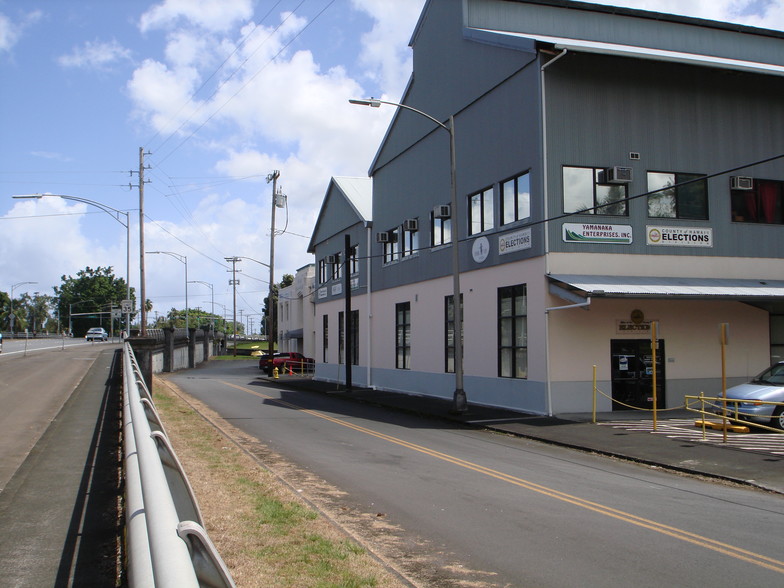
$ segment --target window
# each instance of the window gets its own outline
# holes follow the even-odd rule
[[[411,339],[411,321],[410,302],[396,304],[396,369],[410,369]]]
[[[318,275],[319,283],[326,283],[329,279],[329,277],[326,260],[321,258],[318,263]]]
[[[693,174],[662,172],[647,172],[648,192],[657,191],[648,196],[648,216],[652,218],[671,218],[705,220],[708,216],[707,181],[703,174]]]
[[[435,216],[435,215],[431,210],[430,217],[431,239],[431,247],[436,247],[451,243],[451,218],[442,219]]]
[[[564,199],[564,213],[579,213],[605,215],[626,216],[628,212],[627,205],[627,186],[623,184],[601,184],[604,168],[568,167],[564,166],[563,171]]]
[[[352,365],[359,365],[359,310],[351,310],[351,343],[349,351],[349,355]]]
[[[527,378],[527,290],[525,284],[502,288],[498,289],[498,327],[499,349],[498,371],[499,377],[518,378]]]
[[[453,295],[445,296],[445,373],[454,373],[455,369],[454,361],[455,355],[455,342],[454,333],[455,329]],[[460,315],[462,321],[463,315],[463,298],[461,293]],[[464,333],[461,328],[461,335]],[[464,336],[461,341],[464,341]]]
[[[340,311],[338,314],[338,327],[339,331],[338,336],[339,340],[338,355],[338,364],[344,364],[345,342],[345,329],[344,312]]]
[[[349,271],[351,276],[352,275],[359,273],[358,252],[358,246],[354,246],[350,248],[349,267]]]
[[[399,228],[388,230],[389,237],[389,241],[383,244],[383,263],[390,263],[398,260],[400,255]]]
[[[418,231],[405,230],[405,228],[401,228],[403,239],[402,237],[401,256],[404,257],[410,256],[417,253],[419,248],[419,237]]]
[[[784,181],[752,179],[752,189],[746,190],[731,190],[732,221],[736,222],[779,224],[784,224]]]
[[[493,188],[491,187],[469,197],[469,235],[477,234],[492,229],[494,224],[493,209]]]
[[[331,276],[333,280],[340,280],[342,276],[342,268],[341,257],[340,253],[337,253],[332,256],[334,258],[334,262],[332,264],[332,274]]]
[[[324,363],[328,363],[328,315],[324,314],[322,318],[322,339],[323,355],[322,360]]]
[[[530,217],[530,176],[528,172],[501,183],[500,187],[501,193],[501,224],[504,225]]]

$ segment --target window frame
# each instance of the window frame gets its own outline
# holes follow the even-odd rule
[[[400,260],[400,227],[396,227],[386,232],[393,236],[391,241],[386,243],[382,243],[382,259],[384,265],[394,263]]]
[[[430,218],[430,244],[431,248],[446,246],[452,243],[452,218],[441,219],[436,217],[434,211],[431,211],[429,216]]]
[[[601,177],[604,173],[605,167],[562,165],[562,209],[564,214],[581,214],[598,216],[619,217],[629,217],[629,184],[625,183],[611,184],[601,182]],[[566,174],[567,170],[592,170],[591,183],[592,190],[591,199],[591,205],[582,209],[578,208],[570,211],[567,207],[567,189]],[[615,189],[619,189],[623,190],[623,198],[612,200],[607,203],[602,203],[597,200],[597,189],[600,187],[609,191]],[[619,205],[623,205],[623,213],[619,214],[602,211],[602,209],[606,209]]]
[[[531,218],[531,171],[529,170],[500,182],[499,183],[500,227]],[[527,215],[522,216],[520,212],[522,199],[519,185],[521,178],[525,178],[528,185],[528,190],[522,194],[527,194]],[[506,204],[508,200],[513,206],[511,218],[507,221],[507,209]],[[508,199],[505,191],[505,187],[512,182],[513,193]]]
[[[752,189],[746,190],[730,189],[731,217],[732,222],[748,224],[757,224],[780,225],[784,224],[784,181],[759,178],[752,178]],[[772,190],[779,193],[774,194],[773,209],[765,211],[764,197],[760,195],[760,189],[769,184]],[[749,212],[749,196],[754,198],[754,208],[753,215],[757,219],[747,220],[744,213]],[[767,220],[772,214],[773,220]]]
[[[647,215],[649,219],[705,220],[709,220],[709,203],[708,180],[706,174],[652,170],[646,170],[646,189],[649,194],[646,198],[647,208]],[[703,185],[703,202],[701,207],[704,211],[704,216],[686,215],[687,206],[683,206],[688,199],[687,192],[699,185]],[[675,215],[651,215],[651,208],[657,199],[662,199],[671,190]],[[665,175],[672,176],[673,183],[668,187],[651,188],[651,175]],[[689,176],[687,179],[682,176]]]
[[[410,370],[411,352],[411,303],[409,301],[395,304],[395,368],[398,369]]]
[[[455,373],[454,365],[455,349],[454,331],[455,327],[453,301],[455,296],[451,294],[444,297],[444,322],[445,328],[444,351],[444,373]],[[460,295],[460,303],[461,321],[464,316],[464,302],[462,292]],[[461,328],[461,333],[462,341],[465,342],[464,331]],[[464,344],[461,349],[465,350]]]
[[[497,324],[498,348],[498,377],[514,379],[528,379],[527,283],[498,288]],[[504,300],[511,300],[511,314],[504,314]],[[518,313],[517,299],[523,297],[524,310]],[[518,320],[523,325],[524,333],[519,334]],[[524,366],[518,365],[520,358],[524,358]]]
[[[399,229],[402,236],[400,250],[400,257],[403,258],[411,257],[417,255],[419,250],[419,231],[407,231],[402,225]]]
[[[467,203],[468,213],[468,236],[475,235],[490,231],[495,228],[494,209],[494,186],[489,186],[482,190],[469,195]]]

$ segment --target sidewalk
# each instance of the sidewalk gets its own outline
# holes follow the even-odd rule
[[[335,395],[350,401],[361,402],[497,431],[544,442],[661,467],[676,471],[726,480],[784,494],[784,456],[778,457],[768,453],[709,444],[693,440],[674,439],[664,434],[654,434],[646,431],[622,429],[592,423],[592,414],[573,414],[556,417],[538,416],[502,409],[471,404],[469,399],[468,410],[462,414],[450,414],[451,400],[361,388],[355,388],[349,393],[340,385],[297,376],[285,376],[271,382],[290,387]],[[652,413],[637,411],[619,411],[597,414],[597,422],[652,420]],[[658,425],[665,425],[668,419],[676,418],[697,420],[700,415],[684,410],[673,412],[661,412],[657,418]]]
[[[121,455],[119,451],[120,411],[120,350],[108,348],[101,351],[83,378],[0,494],[0,585],[24,587],[54,586],[69,587],[114,586],[118,576],[118,539],[121,535],[122,520],[119,516],[121,484],[120,475]],[[35,389],[17,391],[24,394],[36,394]]]

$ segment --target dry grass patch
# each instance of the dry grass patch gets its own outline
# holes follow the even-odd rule
[[[154,390],[155,403],[168,434],[198,499],[208,533],[231,572],[238,587],[354,588],[373,587],[397,587],[403,585],[360,546],[339,531],[293,492],[202,417],[180,397],[171,382],[156,379]]]

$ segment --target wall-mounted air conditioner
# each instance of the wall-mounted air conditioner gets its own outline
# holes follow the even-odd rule
[[[604,183],[609,184],[624,184],[632,182],[632,168],[619,166],[613,166],[615,167],[606,168],[604,172]]]
[[[450,205],[437,205],[433,210],[434,218],[439,219],[447,219],[451,217],[451,209]]]
[[[411,219],[406,219],[403,224],[404,231],[413,232],[418,231],[418,219],[413,218]]]
[[[337,256],[335,255],[327,255],[325,258],[326,263],[329,264],[333,264],[337,263]]]
[[[390,236],[390,232],[386,231],[388,232],[380,232],[376,234],[376,242],[379,243],[388,243],[392,242]]]
[[[746,176],[731,176],[730,181],[732,190],[753,190],[753,178]]]

